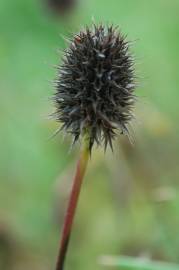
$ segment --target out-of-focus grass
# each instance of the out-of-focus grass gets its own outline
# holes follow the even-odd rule
[[[102,0],[81,1],[75,14],[67,19],[57,19],[49,14],[40,1],[24,1],[18,0],[10,1],[0,0],[0,113],[0,232],[14,253],[13,261],[14,269],[35,269],[52,269],[56,256],[61,220],[57,222],[59,216],[63,216],[65,202],[71,177],[67,172],[73,170],[74,151],[68,155],[70,140],[63,141],[60,135],[51,141],[46,140],[58,126],[54,122],[46,120],[46,116],[53,111],[52,103],[49,99],[53,92],[50,82],[55,76],[55,71],[51,66],[59,62],[60,58],[55,49],[64,48],[66,44],[62,36],[68,36],[70,32],[75,32],[82,26],[93,21],[118,24],[124,33],[127,33],[130,40],[136,40],[132,49],[136,56],[140,86],[137,92],[140,97],[137,106],[136,113],[140,123],[134,124],[135,147],[131,147],[126,140],[117,141],[114,156],[109,152],[104,156],[101,151],[94,152],[81,196],[68,257],[67,267],[75,269],[96,269],[96,258],[101,254],[114,253],[137,256],[144,253],[156,260],[179,262],[179,242],[178,229],[179,193],[177,181],[179,177],[178,106],[179,93],[178,89],[179,37],[177,33],[179,25],[179,0],[152,1],[132,0],[121,1],[117,0],[106,1]]]
[[[179,265],[175,264],[158,262],[152,262],[152,261],[140,258],[135,258],[124,256],[117,257],[103,256],[100,260],[101,264],[102,264],[105,266],[113,267],[113,268],[117,269],[136,270],[134,269],[138,270],[142,269],[143,270],[177,270],[179,269]]]

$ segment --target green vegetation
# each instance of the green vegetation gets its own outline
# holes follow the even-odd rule
[[[109,151],[104,155],[101,150],[95,151],[88,170],[82,192],[67,260],[66,269],[81,270],[108,269],[97,263],[100,256],[104,254],[114,254],[130,256],[142,256],[169,263],[179,263],[179,189],[178,185],[179,173],[178,107],[179,93],[178,89],[179,83],[178,71],[179,67],[179,37],[178,33],[179,23],[179,0],[153,0],[149,1],[137,0],[91,0],[81,1],[77,10],[69,18],[58,18],[49,13],[40,0],[24,1],[18,0],[10,1],[0,0],[0,7],[0,164],[0,269],[9,270],[26,269],[41,270],[53,269],[55,263],[59,240],[59,230],[61,226],[72,174],[75,166],[77,146],[69,156],[70,138],[63,139],[61,134],[53,139],[47,140],[57,128],[57,124],[46,118],[53,110],[53,105],[50,100],[53,90],[51,83],[55,76],[55,71],[52,66],[59,63],[60,57],[55,50],[66,48],[64,37],[69,36],[71,32],[76,32],[84,25],[93,21],[118,24],[129,40],[136,40],[132,48],[136,57],[139,86],[137,92],[139,98],[136,111],[137,121],[133,124],[135,143],[133,147],[123,138],[116,142],[114,155]],[[125,269],[120,266],[113,269]]]

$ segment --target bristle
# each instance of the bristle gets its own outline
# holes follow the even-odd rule
[[[64,54],[63,62],[59,68],[58,77],[56,81],[56,87],[55,100],[56,108],[55,117],[57,121],[62,122],[65,130],[74,136],[74,142],[78,141],[83,129],[88,129],[90,136],[90,152],[95,141],[98,145],[102,143],[106,149],[108,143],[112,149],[112,142],[116,135],[118,128],[122,133],[126,133],[127,129],[128,123],[133,117],[132,111],[135,100],[134,90],[135,86],[134,63],[129,51],[129,45],[125,37],[112,26],[108,27],[101,25],[95,26],[91,29],[86,26],[86,29],[77,34]]]

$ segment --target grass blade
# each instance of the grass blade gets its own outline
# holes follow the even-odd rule
[[[179,265],[177,264],[154,261],[142,258],[137,258],[125,256],[121,256],[117,257],[113,256],[102,256],[100,259],[100,264],[108,267],[112,267],[116,269],[125,270],[179,270]]]

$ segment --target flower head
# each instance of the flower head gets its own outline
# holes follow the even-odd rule
[[[76,0],[47,0],[47,3],[51,10],[57,13],[61,14],[65,14],[69,12],[74,7],[76,3]]]
[[[105,147],[109,144],[112,149],[112,142],[116,135],[117,130],[126,134],[128,133],[128,124],[133,116],[132,111],[135,99],[134,92],[135,87],[134,78],[134,64],[129,51],[129,44],[123,35],[112,26],[106,27],[102,25],[97,26],[93,25],[92,29],[87,28],[76,35],[71,42],[69,48],[65,51],[62,64],[58,69],[58,77],[56,81],[56,88],[55,99],[56,109],[55,116],[56,120],[62,123],[62,128],[73,135],[75,143],[77,141],[84,130],[88,130],[90,142],[90,152],[94,143],[100,144],[103,143]]]

